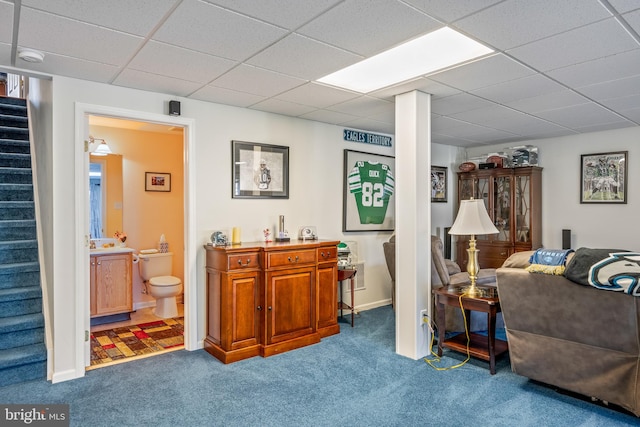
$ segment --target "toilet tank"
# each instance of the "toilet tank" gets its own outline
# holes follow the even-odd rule
[[[170,276],[172,273],[172,252],[166,253],[144,254],[139,254],[139,269],[141,278],[146,281],[154,277],[163,276]]]

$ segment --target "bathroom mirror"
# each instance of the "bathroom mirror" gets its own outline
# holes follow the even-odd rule
[[[91,156],[89,173],[90,231],[91,238],[111,238],[116,231],[123,231],[123,192],[122,155],[116,154],[109,154],[105,156]]]

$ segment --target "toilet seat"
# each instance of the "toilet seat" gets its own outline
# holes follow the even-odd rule
[[[181,284],[181,280],[179,278],[172,276],[157,276],[157,277],[150,278],[149,283],[154,286],[173,286]]]

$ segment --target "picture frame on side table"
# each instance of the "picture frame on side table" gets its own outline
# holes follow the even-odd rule
[[[289,199],[289,147],[240,141],[232,141],[232,198],[272,198]]]
[[[628,162],[628,151],[619,151],[617,152],[612,152],[589,154],[581,155],[581,174],[580,203],[587,204],[627,204]]]
[[[447,167],[431,166],[431,202],[440,202],[445,203],[447,202],[448,186],[448,180],[447,178],[448,174]]]
[[[145,191],[154,192],[171,192],[171,174],[169,173],[149,172],[145,172]]]
[[[393,231],[395,227],[395,200],[393,196],[395,189],[394,177],[393,173],[395,169],[395,157],[344,149],[343,188],[343,232],[370,231]]]

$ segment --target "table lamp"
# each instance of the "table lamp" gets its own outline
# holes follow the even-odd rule
[[[476,286],[477,275],[479,270],[478,255],[478,251],[476,247],[475,235],[495,234],[499,232],[492,222],[486,210],[483,199],[471,199],[469,200],[462,200],[460,206],[457,216],[453,225],[449,231],[450,235],[470,235],[468,254],[468,258],[467,271],[469,275],[470,282],[470,286],[464,289],[464,293],[471,296],[477,296],[482,293]]]

